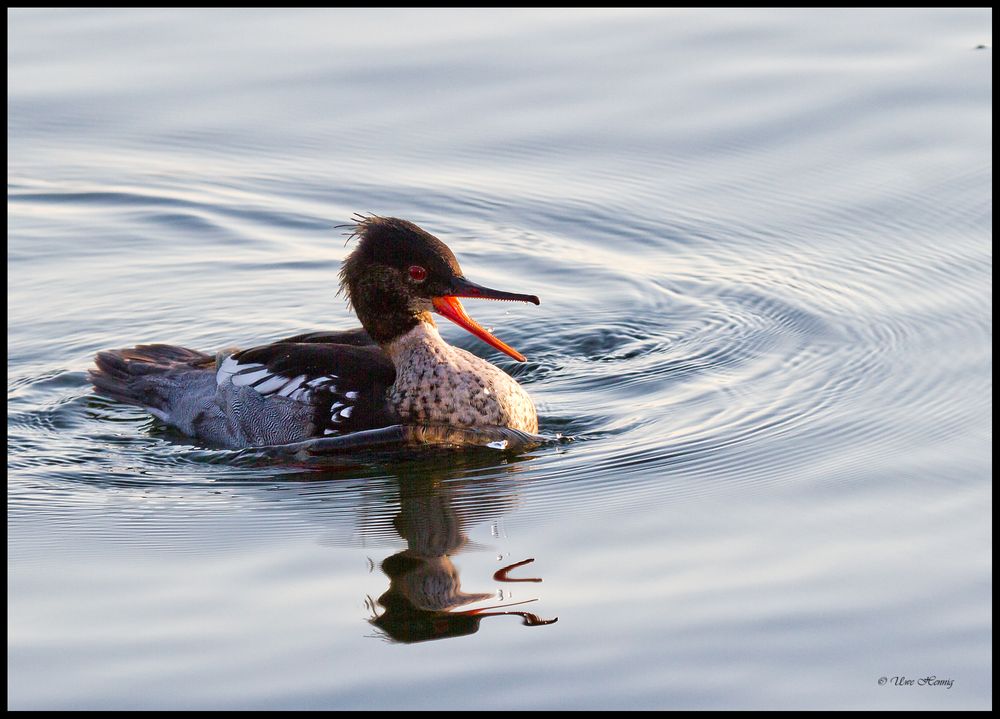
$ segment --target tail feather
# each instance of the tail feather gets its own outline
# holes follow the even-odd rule
[[[168,410],[167,399],[163,391],[163,384],[156,381],[157,377],[171,373],[211,367],[215,362],[215,358],[204,353],[173,345],[154,344],[99,352],[96,356],[96,368],[89,371],[88,378],[99,393],[109,398],[144,408],[164,420]]]

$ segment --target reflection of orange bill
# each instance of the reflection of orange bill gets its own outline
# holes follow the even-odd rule
[[[493,577],[495,581],[514,582],[541,582],[542,578],[523,578],[519,579],[515,578],[511,578],[507,576],[508,572],[516,568],[530,563],[534,561],[533,557],[504,567],[494,573]]]

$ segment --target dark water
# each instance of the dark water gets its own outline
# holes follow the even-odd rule
[[[990,10],[778,11],[110,11],[15,11],[8,16],[8,705],[13,708],[989,708],[992,702],[992,15]],[[541,296],[541,307],[469,303],[470,312],[530,359],[520,366],[449,325],[445,337],[511,371],[537,400],[543,433],[573,438],[517,455],[490,452],[364,457],[320,471],[197,447],[135,410],[94,396],[84,378],[96,350],[165,341],[208,351],[356,324],[336,291],[336,272],[348,249],[335,226],[359,210],[408,218],[446,240],[476,282]]]

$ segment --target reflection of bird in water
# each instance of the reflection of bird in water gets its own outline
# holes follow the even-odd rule
[[[558,618],[543,619],[532,613],[521,611],[489,611],[500,607],[492,607],[456,612],[448,611],[454,607],[489,598],[492,594],[470,594],[460,591],[458,571],[446,556],[437,561],[407,557],[405,551],[385,559],[381,566],[390,579],[390,588],[376,601],[386,610],[370,622],[384,631],[394,640],[407,643],[472,634],[476,632],[482,619],[491,616],[518,615],[526,626],[536,626],[554,623]]]
[[[389,589],[376,601],[385,611],[371,619],[371,623],[382,630],[392,639],[407,643],[476,633],[482,618],[489,616],[518,615],[525,625],[534,626],[554,623],[556,619],[542,619],[532,613],[521,611],[494,611],[504,607],[487,607],[456,612],[452,609],[492,597],[493,593],[468,593],[461,590],[459,571],[448,556],[461,550],[468,542],[459,516],[452,505],[451,490],[446,485],[426,487],[421,491],[412,485],[401,483],[401,511],[394,522],[397,531],[407,542],[408,548],[383,560],[381,567],[390,580]],[[521,562],[500,570],[493,577],[499,581],[542,581],[509,579],[506,575],[507,571],[526,562]],[[370,606],[375,612],[374,601]]]

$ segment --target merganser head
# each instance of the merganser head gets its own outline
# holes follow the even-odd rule
[[[467,314],[459,301],[460,297],[530,302],[539,305],[537,296],[504,292],[484,287],[467,280],[451,250],[437,238],[410,222],[392,217],[367,216],[358,219],[353,233],[360,241],[354,251],[345,259],[340,273],[341,287],[369,335],[382,346],[401,336],[421,322],[434,323],[430,312],[439,313],[497,349],[520,361],[525,361],[525,357],[492,335]]]

